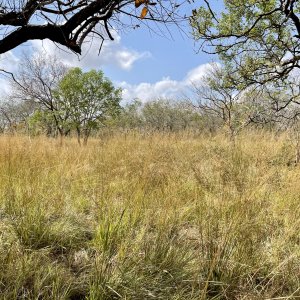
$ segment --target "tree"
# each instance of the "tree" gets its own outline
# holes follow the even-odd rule
[[[144,124],[143,120],[142,111],[142,105],[143,105],[141,101],[137,99],[135,99],[131,102],[125,104],[121,110],[121,112],[117,120],[116,125],[121,128],[126,130],[129,129],[138,129],[142,128]]]
[[[31,122],[32,126],[39,124],[46,130],[47,135],[60,136],[62,142],[63,137],[70,134],[71,130],[76,130],[79,143],[82,136],[85,144],[93,128],[97,128],[101,122],[106,118],[111,117],[118,112],[121,95],[121,89],[115,89],[110,81],[104,77],[102,72],[93,70],[84,74],[79,68],[69,69],[64,65],[54,56],[45,55],[41,53],[31,57],[24,56],[20,64],[19,70],[15,75],[16,81],[11,80],[14,88],[12,97],[24,101],[33,101],[39,105],[36,114],[32,117]]]
[[[298,70],[300,66],[300,0],[228,0],[224,1],[224,8],[220,13],[216,13],[211,1],[205,0],[205,5],[193,11],[193,15],[190,20],[193,31],[194,38],[201,42],[200,47],[206,52],[218,54],[225,65],[232,73],[235,83],[243,86],[247,85],[260,84],[276,80],[285,80],[293,70]]]
[[[0,107],[0,131],[3,132],[7,131],[14,132],[18,129],[25,130],[28,134],[29,130],[29,119],[34,113],[37,106],[33,101],[11,101],[11,99],[6,99],[5,101],[1,102]]]
[[[2,33],[0,41],[0,54],[13,49],[27,41],[32,40],[40,40],[47,39],[64,46],[76,53],[81,54],[81,49],[84,42],[97,37],[103,41],[106,38],[114,39],[111,33],[111,29],[137,28],[142,23],[146,23],[150,21],[167,24],[170,23],[177,23],[185,19],[179,13],[179,7],[182,5],[170,0],[152,2],[148,0],[37,0],[4,0],[0,2],[0,29]]]
[[[196,94],[197,98],[194,105],[203,112],[217,118],[221,121],[220,125],[226,128],[232,141],[238,131],[249,123],[249,119],[247,115],[247,111],[243,105],[242,100],[246,90],[237,90],[235,86],[233,86],[229,76],[224,68],[217,64],[212,64],[211,67],[203,78],[200,84],[194,84],[194,91]]]
[[[195,121],[197,124],[196,112],[192,109],[188,102],[184,101],[179,101],[168,99],[158,99],[145,103],[142,109],[142,114],[146,127],[157,130],[162,131],[173,131],[184,130],[195,125]]]
[[[48,112],[48,118],[51,117],[55,126],[55,132],[48,132],[48,134],[56,136],[58,132],[61,138],[71,130],[66,125],[69,115],[69,114],[66,110],[62,111],[61,107],[62,103],[58,101],[53,92],[57,89],[59,83],[63,78],[69,69],[64,65],[54,56],[46,55],[42,53],[30,57],[25,55],[20,62],[18,71],[15,75],[16,81],[12,80],[13,91],[12,94],[12,98],[24,101],[33,101],[39,104],[41,110]]]
[[[57,131],[57,127],[54,121],[53,114],[52,112],[44,109],[42,109],[39,106],[29,118],[27,122],[28,122],[29,132],[32,135],[39,135],[41,134],[50,137],[56,136],[55,134]]]
[[[251,120],[256,124],[260,124],[265,127],[267,126],[273,130],[279,132],[284,130],[288,131],[295,147],[295,155],[294,160],[289,161],[289,165],[292,161],[297,165],[300,161],[300,92],[299,77],[294,77],[286,83],[279,85],[275,82],[275,87],[273,82],[263,86],[259,89],[255,91],[254,95],[256,95],[257,99],[252,99],[251,103],[253,108]]]
[[[278,125],[275,127],[287,128],[300,116],[300,93],[299,78],[293,77],[287,82],[280,84],[277,82],[270,82],[252,91],[247,94],[248,102],[251,102],[253,110],[251,118],[253,122],[257,123],[266,124],[270,123]]]
[[[121,93],[121,89],[116,89],[108,78],[104,77],[103,72],[94,70],[85,73],[79,68],[74,68],[69,71],[59,83],[57,89],[54,93],[56,101],[59,105],[60,108],[57,112],[58,115],[69,116],[66,119],[67,127],[76,129],[79,145],[81,142],[81,138],[83,135],[83,142],[86,144],[92,130],[100,127],[103,123],[105,119],[112,117],[119,113],[120,109]]]

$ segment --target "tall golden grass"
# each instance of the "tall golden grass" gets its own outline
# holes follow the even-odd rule
[[[221,135],[212,137],[194,137],[188,134],[126,134],[91,140],[87,147],[78,146],[76,140],[67,139],[62,146],[54,139],[13,136],[0,136],[0,299],[178,299],[300,299],[300,166],[293,164],[295,150],[293,142],[287,135],[277,136],[261,132],[248,132],[238,137],[234,145]]]

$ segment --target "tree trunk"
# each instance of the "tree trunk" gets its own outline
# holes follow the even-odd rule
[[[64,133],[63,129],[59,128],[58,127],[59,137],[59,145],[62,146],[63,144]]]
[[[77,137],[77,141],[79,145],[80,147],[81,145],[81,132],[79,127],[76,127]]]
[[[300,159],[300,135],[297,127],[296,130],[296,143],[295,164],[297,165],[299,163]]]
[[[85,129],[84,132],[84,136],[83,145],[86,146],[88,141],[89,135],[90,137],[91,130],[89,129]]]

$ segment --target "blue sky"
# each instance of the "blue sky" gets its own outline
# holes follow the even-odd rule
[[[135,98],[139,98],[143,101],[147,101],[157,97],[180,98],[182,94],[182,90],[186,89],[190,83],[199,80],[205,72],[208,63],[217,60],[217,58],[202,52],[196,53],[198,47],[190,36],[191,29],[186,25],[184,35],[176,26],[170,27],[171,37],[165,30],[165,38],[149,32],[146,28],[141,27],[124,33],[114,33],[115,41],[105,43],[99,56],[98,55],[99,43],[94,43],[85,50],[82,57],[79,58],[74,54],[61,51],[49,41],[37,41],[29,42],[15,50],[0,57],[0,67],[15,71],[21,51],[45,51],[51,54],[56,53],[61,61],[72,66],[79,66],[86,70],[93,68],[103,70],[106,76],[110,78],[116,85],[124,89],[123,97],[125,101],[129,101]],[[201,5],[202,1],[198,2],[185,7],[184,13],[190,15],[193,8]],[[0,78],[0,92],[9,89],[5,81]]]
[[[191,27],[186,23],[181,30],[175,26],[169,26],[170,34],[161,27],[166,36],[161,36],[151,33],[146,29],[142,27],[131,31],[125,34],[121,34],[122,45],[127,48],[137,51],[139,53],[145,53],[149,54],[136,61],[132,69],[128,70],[117,68],[113,66],[104,66],[103,69],[108,76],[116,81],[125,81],[131,84],[137,84],[144,82],[153,84],[164,78],[168,77],[173,80],[180,81],[186,76],[189,71],[199,66],[216,60],[217,58],[198,51],[199,45],[196,44],[191,35]],[[182,14],[191,15],[192,9],[200,6],[203,1],[195,1],[198,3],[186,4],[181,12]]]
[[[121,35],[123,45],[128,48],[131,48],[141,53],[145,52],[149,52],[149,55],[137,61],[133,69],[129,71],[123,70],[117,70],[113,68],[106,67],[105,70],[107,74],[117,80],[122,80],[125,76],[127,81],[133,84],[142,81],[153,83],[163,77],[169,76],[175,80],[181,80],[184,75],[190,70],[198,65],[210,61],[213,57],[206,55],[203,53],[196,53],[197,48],[191,38],[182,35],[176,27],[172,31],[172,38],[149,35],[145,30],[139,29],[131,32],[126,35]]]

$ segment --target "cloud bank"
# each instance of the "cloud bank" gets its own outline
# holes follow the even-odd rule
[[[18,57],[14,55],[12,51],[10,51],[0,56],[0,69],[9,72],[13,73],[17,71],[17,70],[19,59]],[[10,75],[9,75],[4,72],[0,72],[0,101],[9,93],[11,88],[10,87],[8,80],[9,77],[10,79]]]
[[[208,64],[203,64],[189,71],[186,75],[181,81],[173,80],[169,77],[165,77],[158,81],[154,83],[148,83],[144,82],[134,85],[130,84],[125,81],[121,82],[118,82],[115,84],[123,89],[123,99],[125,102],[129,102],[134,99],[137,98],[144,102],[155,99],[160,98],[179,99],[184,97],[191,92],[192,85],[197,84],[201,81],[203,77],[208,71],[211,67],[211,64],[207,63]]]

